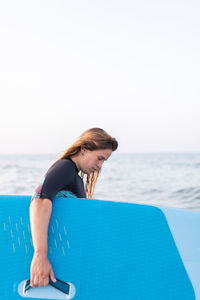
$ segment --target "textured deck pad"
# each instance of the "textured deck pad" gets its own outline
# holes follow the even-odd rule
[[[74,299],[87,300],[189,300],[195,299],[194,291],[179,254],[163,212],[157,207],[127,203],[123,203],[97,200],[56,198],[53,204],[53,210],[49,228],[49,258],[52,264],[56,277],[75,286],[76,292]],[[0,262],[1,266],[0,281],[0,299],[24,299],[18,293],[18,286],[20,282],[30,277],[30,265],[33,253],[33,249],[30,231],[29,218],[29,210],[30,196],[0,196],[0,215],[1,225],[0,229],[1,243],[1,251]]]

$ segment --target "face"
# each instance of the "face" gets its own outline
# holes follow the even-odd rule
[[[88,175],[93,172],[98,171],[101,169],[104,162],[105,161],[109,158],[112,152],[112,150],[110,149],[96,150],[92,151],[84,149],[81,149],[80,162],[80,167],[82,171]]]

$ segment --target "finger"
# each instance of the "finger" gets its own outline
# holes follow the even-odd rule
[[[54,282],[56,282],[54,273],[52,268],[51,267],[50,274],[50,279]]]
[[[44,277],[43,284],[45,286],[47,286],[49,283],[49,277],[45,278]]]
[[[34,277],[31,271],[30,278],[30,286],[33,287],[34,287],[34,282],[33,284],[34,280]]]
[[[30,286],[33,287],[34,287],[33,284],[33,280],[31,276],[30,281]]]
[[[37,286],[39,281],[39,279],[36,275],[33,279],[32,284],[33,282],[33,287]]]
[[[33,282],[33,280],[30,284],[30,286],[34,288],[35,286]]]
[[[38,286],[40,287],[44,285],[44,277],[42,276],[40,276],[38,282]]]

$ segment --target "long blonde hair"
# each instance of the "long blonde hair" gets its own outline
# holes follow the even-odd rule
[[[116,139],[108,134],[107,132],[100,128],[92,128],[83,132],[75,141],[58,159],[58,160],[71,157],[78,154],[81,150],[81,148],[83,148],[91,151],[96,150],[110,149],[114,151],[118,148],[118,143]],[[99,173],[100,172],[94,172],[89,175],[87,175],[85,182],[85,188],[86,194],[88,198],[93,198],[94,191],[97,179],[98,179]],[[81,176],[84,181],[84,175],[85,175],[81,170]]]

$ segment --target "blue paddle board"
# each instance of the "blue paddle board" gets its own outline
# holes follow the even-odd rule
[[[30,196],[2,196],[0,198],[0,232],[1,248],[0,263],[1,267],[0,278],[0,299],[5,300],[42,299],[107,300],[187,300],[200,299],[200,213],[180,209],[107,201],[73,198],[55,198],[49,227],[48,240],[48,256],[53,268],[57,280],[55,284],[51,282],[47,287],[41,287],[31,288],[29,284],[30,274],[30,266],[33,255],[33,247],[30,228],[29,215]]]

